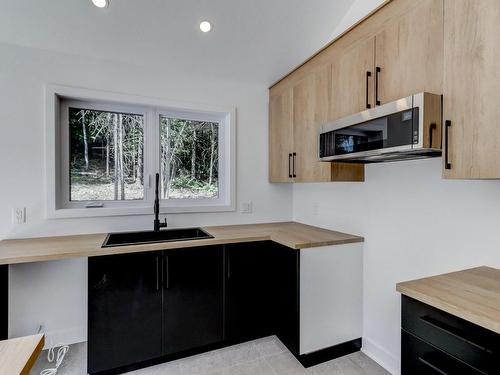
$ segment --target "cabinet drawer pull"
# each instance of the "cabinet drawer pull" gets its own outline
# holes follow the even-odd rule
[[[468,339],[465,338],[454,332],[448,327],[442,323],[430,317],[426,316],[423,316],[419,319],[428,325],[441,331],[460,340],[461,341],[473,346],[480,350],[481,350],[491,355],[493,351]]]
[[[381,101],[379,99],[379,79],[381,71],[381,69],[380,67],[376,67],[375,84],[375,98],[376,104],[377,106],[381,105]]]
[[[449,129],[452,125],[452,123],[450,120],[446,120],[445,123],[445,169],[449,170],[453,167],[452,166],[449,160]]]
[[[447,372],[442,370],[428,361],[421,357],[419,357],[418,360],[426,366],[432,369],[440,374],[445,375],[449,375]]]
[[[366,74],[366,108],[369,109],[371,108],[371,104],[369,102],[369,78],[370,78],[372,74],[371,71],[367,71]]]
[[[288,170],[289,178],[292,178],[291,165],[291,161],[292,155],[290,152],[288,155]]]

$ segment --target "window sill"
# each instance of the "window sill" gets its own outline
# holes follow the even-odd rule
[[[140,207],[123,207],[101,208],[71,208],[57,209],[47,212],[47,219],[53,219],[76,218],[103,217],[123,216],[142,215],[152,215],[154,214],[152,206],[142,206]],[[206,206],[192,206],[160,207],[160,214],[165,214],[202,213],[231,212],[236,210],[234,205],[208,205]]]

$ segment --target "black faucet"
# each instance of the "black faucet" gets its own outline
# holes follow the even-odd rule
[[[159,210],[160,212],[159,205],[159,180],[160,176],[159,173],[156,173],[155,186],[155,191],[154,212],[155,216],[154,225],[154,232],[159,232],[161,228],[166,228],[167,226],[167,222],[166,217],[164,222],[160,222],[159,217]]]

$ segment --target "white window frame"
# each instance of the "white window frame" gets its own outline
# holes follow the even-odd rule
[[[46,206],[45,212],[47,218],[66,218],[135,215],[152,214],[154,197],[154,173],[160,170],[160,144],[159,140],[160,122],[160,115],[184,119],[215,122],[219,123],[219,197],[212,199],[169,199],[160,201],[160,214],[235,211],[236,188],[235,133],[235,119],[236,111],[234,107],[222,107],[181,103],[152,98],[91,90],[50,84],[45,87],[45,168]],[[102,201],[103,207],[95,208],[86,208],[87,202],[69,202],[69,146],[68,111],[68,107],[73,107],[106,111],[141,114],[145,116],[144,139],[145,144],[144,163],[144,200]]]

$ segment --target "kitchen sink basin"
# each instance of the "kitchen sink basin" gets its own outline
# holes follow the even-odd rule
[[[214,238],[212,236],[200,228],[184,228],[180,229],[174,229],[162,230],[158,232],[150,231],[127,232],[119,233],[109,233],[102,246],[103,248],[110,247],[134,245],[153,243],[183,241]]]

